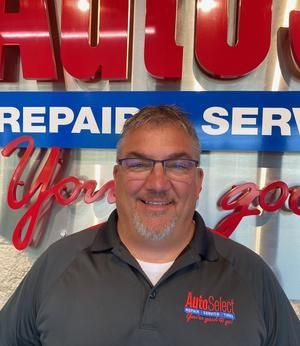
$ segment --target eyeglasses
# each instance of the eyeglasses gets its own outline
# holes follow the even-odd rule
[[[120,166],[124,167],[131,176],[140,179],[146,178],[150,174],[156,163],[161,163],[164,169],[166,175],[170,178],[176,180],[183,180],[189,177],[193,169],[199,165],[199,161],[190,159],[174,159],[156,160],[145,158],[124,158],[116,161]]]

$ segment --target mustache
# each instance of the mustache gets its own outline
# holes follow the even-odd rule
[[[173,199],[168,192],[162,191],[148,191],[148,192],[143,194],[141,197],[141,198],[145,200],[150,199],[160,199],[169,200],[173,200]]]

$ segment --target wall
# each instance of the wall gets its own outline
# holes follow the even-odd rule
[[[176,42],[184,46],[182,79],[178,81],[165,81],[151,77],[144,63],[144,44],[146,0],[131,1],[133,8],[132,32],[134,39],[132,46],[132,66],[129,81],[111,81],[103,80],[87,83],[75,79],[67,71],[63,71],[63,82],[45,82],[23,79],[21,69],[19,82],[9,83],[3,81],[0,85],[0,91],[56,91],[60,90],[73,91],[130,91],[145,90],[149,91],[180,90],[205,91],[224,90],[231,91],[240,90],[296,91],[300,89],[300,80],[298,74],[288,73],[288,68],[279,63],[279,54],[288,54],[287,36],[279,36],[279,29],[288,26],[287,21],[289,11],[300,7],[300,1],[273,0],[273,14],[271,44],[267,57],[257,68],[242,78],[223,80],[213,78],[201,70],[197,64],[193,51],[195,7],[195,2],[188,0],[178,0]],[[1,221],[0,238],[0,307],[2,306],[35,259],[53,242],[62,237],[94,224],[104,221],[112,208],[103,202],[87,205],[80,201],[71,206],[63,207],[55,205],[51,213],[51,217],[43,229],[44,235],[38,246],[27,249],[22,252],[15,250],[10,240],[14,226],[26,209],[14,211],[8,208],[6,198],[10,178],[18,161],[18,156],[7,158],[0,157],[0,217]],[[205,152],[201,161],[205,172],[205,184],[199,204],[198,209],[203,214],[208,225],[213,227],[225,213],[217,209],[217,202],[221,195],[234,184],[250,181],[255,182],[261,187],[274,180],[282,180],[290,184],[300,184],[300,153],[232,152]],[[298,229],[299,216],[282,211],[276,213],[250,217],[244,220],[233,235],[234,239],[250,247],[264,258],[274,271],[290,299],[295,302],[295,309],[300,299],[299,262],[300,234]],[[111,172],[115,159],[115,150],[76,149],[69,153],[69,162],[65,173],[99,181],[100,185],[111,178]],[[234,32],[234,19],[232,14],[237,2],[232,0],[228,2],[231,10],[231,18],[229,30],[231,36]],[[55,0],[59,32],[61,13],[61,1]],[[33,166],[39,161],[37,152],[29,165]]]

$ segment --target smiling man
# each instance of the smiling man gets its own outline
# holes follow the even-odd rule
[[[259,257],[244,247],[209,231],[195,208],[202,186],[203,172],[199,166],[200,146],[195,130],[183,112],[172,106],[146,107],[126,122],[117,150],[117,163],[114,169],[116,208],[105,224],[97,229],[77,233],[53,244],[35,264],[0,314],[0,346],[20,345],[109,346],[166,346],[199,345],[216,346],[222,343],[233,346],[300,346],[300,328],[299,321],[288,300],[271,271]]]

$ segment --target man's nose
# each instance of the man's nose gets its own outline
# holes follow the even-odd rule
[[[146,182],[147,188],[152,189],[158,191],[165,191],[169,189],[171,185],[170,180],[166,173],[166,171],[162,163],[163,162],[156,162],[153,167],[146,180]]]

